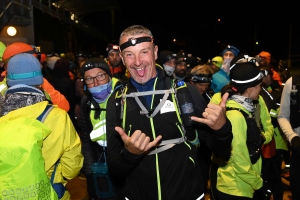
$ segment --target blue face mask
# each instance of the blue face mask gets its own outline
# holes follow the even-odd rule
[[[112,82],[111,79],[108,83],[94,87],[90,88],[88,88],[88,90],[92,95],[94,99],[95,99],[97,103],[103,103],[107,98],[110,94],[112,89]]]

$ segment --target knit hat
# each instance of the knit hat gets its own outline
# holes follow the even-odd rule
[[[84,73],[89,70],[95,68],[99,68],[106,72],[110,77],[112,77],[110,69],[107,63],[104,59],[100,58],[91,58],[87,60],[86,60],[82,67],[83,71],[83,74],[82,74],[84,77]]]
[[[252,57],[250,57],[247,55],[240,55],[242,56],[238,56],[238,58],[232,60],[231,63],[230,73],[231,85],[233,86],[233,90],[235,89],[240,93],[244,92],[247,88],[256,86],[257,85],[262,82],[264,76],[262,72],[258,69],[256,60]]]
[[[167,62],[172,59],[175,59],[176,58],[176,54],[172,53],[174,52],[167,50],[163,50],[165,51],[161,51],[158,56],[158,64],[162,65],[161,66]]]
[[[108,44],[106,50],[108,53],[108,54],[112,51],[118,51],[119,53],[119,46],[117,45],[112,44]]]
[[[6,47],[3,42],[0,42],[0,61],[2,61],[2,57],[4,52],[6,48]]]
[[[263,51],[259,54],[260,57],[266,60],[267,64],[269,64],[271,60],[271,54],[269,52]]]
[[[225,52],[230,51],[236,56],[238,55],[240,51],[239,50],[239,49],[233,46],[229,45],[223,50],[222,55],[223,56],[224,56]]]
[[[223,58],[221,56],[217,56],[215,57],[211,60],[216,66],[220,68],[222,66]]]
[[[60,57],[56,56],[51,56],[53,57],[48,57],[47,61],[46,62],[46,66],[52,70],[53,70],[55,65],[56,61],[60,59]]]
[[[41,65],[37,58],[30,54],[26,53],[22,53],[14,56],[8,61],[7,70],[7,85],[10,87],[19,84],[23,84],[31,86],[37,86],[42,84],[43,82],[43,77],[41,69]]]
[[[180,63],[181,62],[187,62],[187,58],[184,52],[179,52],[181,53],[177,53],[176,56],[176,64]]]

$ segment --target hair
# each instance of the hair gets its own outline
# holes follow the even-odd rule
[[[193,68],[190,73],[192,74],[190,75],[197,75],[201,74],[208,75],[212,75],[213,73],[213,71],[209,65],[205,64],[201,65],[198,65]]]
[[[121,38],[122,38],[126,36],[133,36],[142,34],[153,37],[152,32],[147,28],[141,25],[134,25],[127,27],[121,34],[119,40],[119,44],[121,40]]]
[[[221,89],[221,96],[223,96],[226,92],[230,94],[229,95],[228,97],[229,99],[232,95],[236,94],[240,94],[239,93],[238,91],[233,89],[233,87],[230,83],[226,85]],[[245,91],[244,89],[243,94]]]

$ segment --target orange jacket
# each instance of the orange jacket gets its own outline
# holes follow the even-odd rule
[[[63,109],[67,112],[69,111],[70,107],[68,100],[65,97],[65,96],[58,91],[49,83],[47,79],[43,78],[44,81],[42,85],[42,88],[47,92],[50,97],[53,104],[58,106],[58,107]]]
[[[282,87],[282,82],[280,76],[278,72],[271,68],[271,69],[273,73],[273,77],[272,75],[273,80],[279,81],[278,82]]]

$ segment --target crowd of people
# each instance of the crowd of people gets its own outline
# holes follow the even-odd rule
[[[60,54],[55,53],[47,54],[38,51],[35,46],[19,41],[6,46],[0,42],[0,118],[37,118],[49,104],[54,107],[49,113],[43,123],[50,131],[49,135],[42,140],[41,152],[44,159],[44,167],[49,179],[55,172],[54,182],[66,185],[68,181],[79,175],[87,181],[88,199],[141,200],[145,199],[172,200],[197,200],[204,199],[205,193],[210,193],[210,198],[214,200],[270,199],[283,200],[282,176],[290,179],[291,199],[300,199],[300,173],[297,169],[300,164],[300,123],[299,119],[300,95],[300,76],[292,75],[282,60],[276,67],[272,62],[271,52],[263,51],[256,55],[250,55],[231,45],[226,46],[219,55],[213,55],[211,60],[206,61],[183,51],[160,50],[150,30],[142,25],[133,25],[125,29],[120,35],[119,44],[108,44],[106,48],[107,56],[84,52]],[[109,175],[109,180],[97,178],[92,167],[95,163],[103,164]],[[7,190],[15,191],[14,185],[1,183],[3,175],[0,171],[0,200]],[[53,198],[53,192],[45,193],[50,199],[70,199],[70,195],[66,189],[62,196]],[[15,177],[15,170],[8,170],[5,176]],[[0,148],[13,154],[8,145]],[[112,184],[112,193],[104,193]],[[16,194],[11,193],[11,198]],[[0,133],[0,139],[4,133]]]

